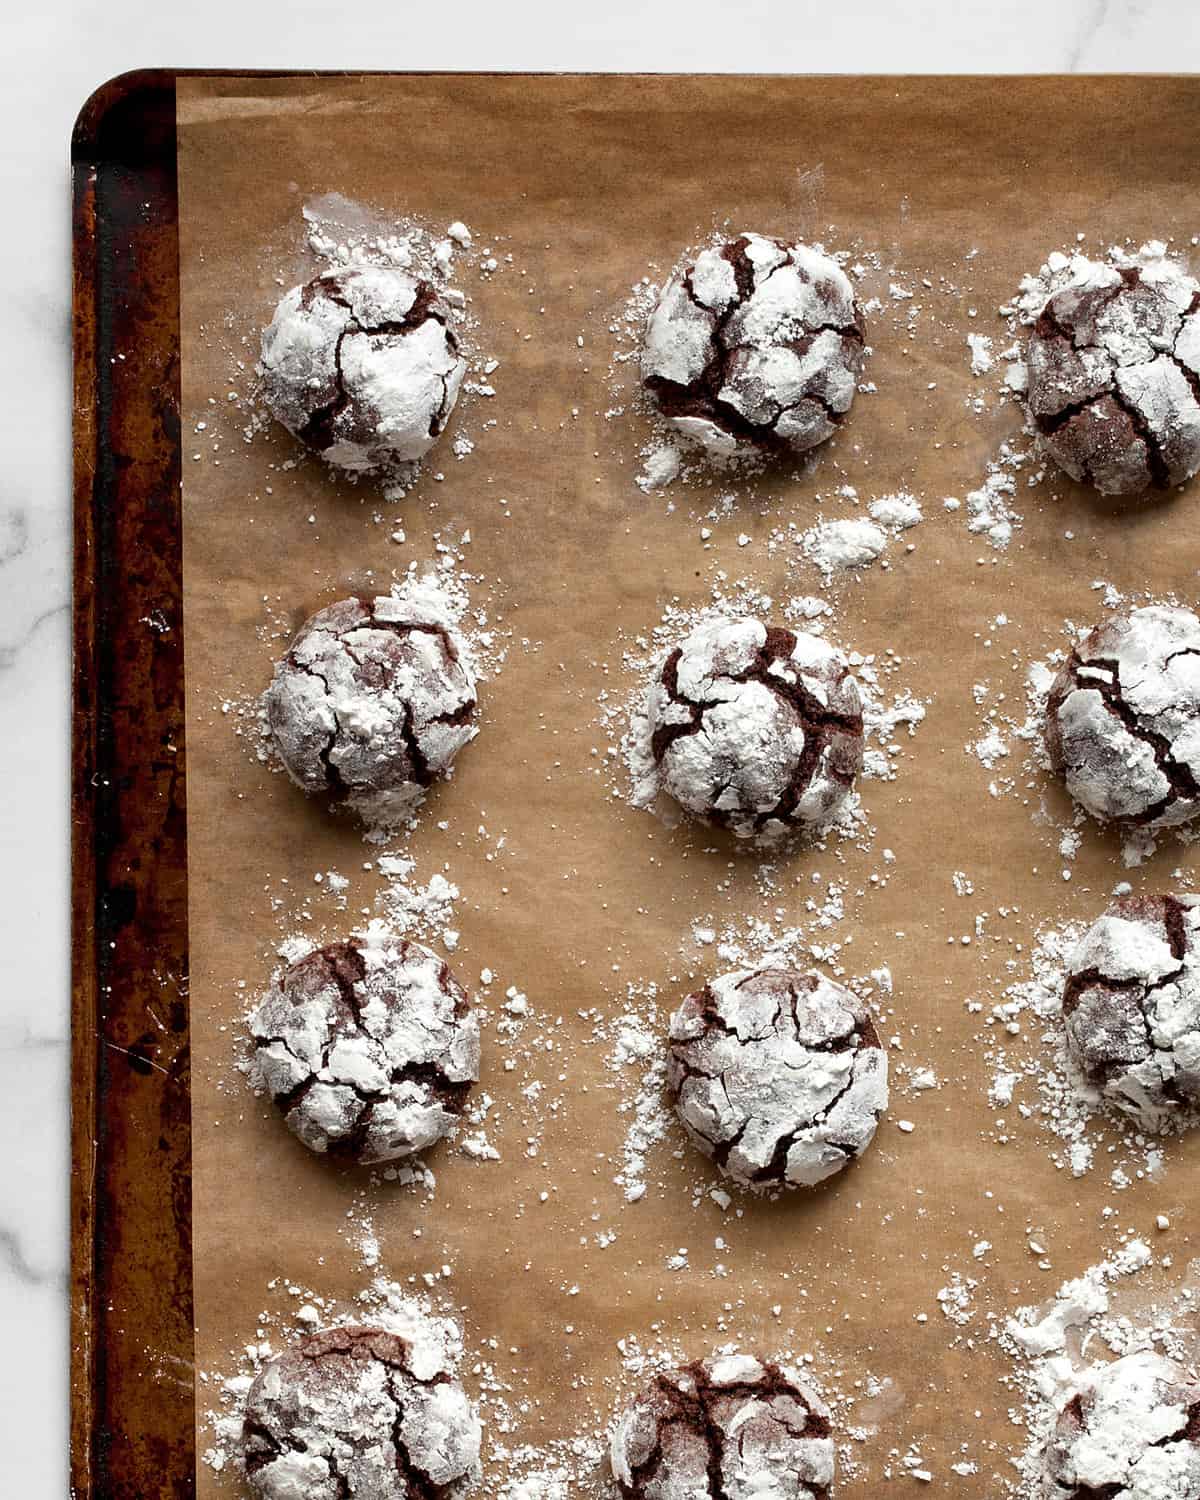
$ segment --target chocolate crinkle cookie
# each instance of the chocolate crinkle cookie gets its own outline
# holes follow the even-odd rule
[[[327,793],[348,803],[368,822],[399,822],[412,813],[433,781],[448,774],[459,750],[475,737],[476,683],[461,639],[451,627],[413,600],[389,595],[343,600],[319,611],[304,623],[277,667],[263,703],[275,748],[293,780],[308,793]]]
[[[1165,895],[1121,898],[1087,931],[1069,960],[1062,1006],[1069,1048],[1087,1078],[1146,1130],[1160,1130],[1200,1105],[1200,910],[1196,898]]]
[[[380,1328],[348,1325],[318,1331],[268,1361],[253,1382],[245,1408],[243,1450],[246,1472],[256,1493],[268,1500],[435,1500],[476,1467],[482,1430],[470,1401],[449,1371],[397,1334]]]
[[[442,960],[423,946],[380,932],[374,923],[365,936],[319,948],[286,967],[250,1019],[256,1069],[292,1132],[311,1150],[362,1164],[384,1162],[423,1150],[454,1130],[479,1069],[480,1041],[478,1020],[467,996]]]
[[[652,683],[647,702],[649,746],[659,786],[691,815],[730,830],[735,836],[769,846],[800,830],[818,831],[827,826],[850,789],[863,761],[862,707],[858,687],[841,655],[821,638],[745,618],[719,618],[700,625],[665,658]]]
[[[641,364],[643,385],[670,426],[720,459],[748,453],[803,453],[828,439],[851,407],[865,354],[863,321],[850,282],[836,261],[817,249],[752,233],[707,249],[665,285],[646,328]]]
[[[625,1500],[828,1500],[834,1476],[835,1452],[827,1407],[795,1371],[745,1355],[725,1355],[659,1373],[622,1414],[610,1438],[611,1469]]]
[[[332,466],[348,471],[368,472],[418,460],[434,445],[455,404],[466,369],[446,308],[431,283],[392,267],[359,266],[318,277],[286,293],[262,337],[261,370],[265,400],[274,418]]]
[[[1046,739],[1052,767],[1063,777],[1073,800],[1099,820],[1127,827],[1159,828],[1182,824],[1200,813],[1200,619],[1186,608],[1151,605],[1115,616],[1089,633],[1072,652],[1051,686],[1046,709]]]
[[[1144,1351],[1089,1366],[1078,1374],[1045,1449],[1039,1500],[1200,1500],[1200,1389],[1178,1365],[1157,1352]]]
[[[1166,489],[1182,484],[1200,470],[1200,284],[1175,263],[1166,259],[1123,267],[1086,262],[1083,274],[1048,300],[1033,329],[1028,348],[1028,409],[1049,453],[1071,477],[1110,495],[1137,495],[1151,488]]]
[[[723,974],[684,1000],[669,1024],[668,1089],[688,1135],[730,1178],[754,1190],[816,1185],[843,1168],[868,1148],[888,1099],[887,1059],[866,1008],[851,991],[818,973],[769,966]]]

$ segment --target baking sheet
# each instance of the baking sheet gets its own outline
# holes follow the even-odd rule
[[[501,676],[486,685],[481,735],[429,807],[411,847],[422,880],[447,864],[462,893],[455,969],[469,982],[486,966],[530,996],[529,1042],[549,1035],[554,1048],[505,1073],[494,1039],[483,1061],[499,1163],[437,1150],[434,1201],[395,1186],[371,1195],[385,1272],[398,1281],[449,1265],[468,1335],[529,1405],[510,1441],[540,1443],[598,1427],[623,1380],[619,1338],[677,1340],[695,1356],[726,1340],[816,1352],[841,1389],[886,1375],[894,1391],[854,1414],[876,1432],[853,1448],[860,1471],[838,1489],[849,1500],[875,1493],[892,1448],[919,1442],[927,1467],[964,1497],[991,1495],[1014,1442],[1003,1357],[958,1339],[935,1302],[952,1269],[980,1280],[979,1302],[1034,1302],[1101,1255],[1106,1204],[1130,1227],[1169,1213],[1176,1264],[1186,1265],[1200,1221],[1187,1193],[1200,1139],[1171,1144],[1166,1177],[1115,1194],[1104,1170],[1069,1181],[1030,1128],[997,1146],[970,996],[996,996],[995,977],[1042,920],[1094,915],[1118,878],[1152,891],[1195,860],[1171,842],[1140,870],[1123,872],[1115,843],[1089,827],[1069,885],[1036,805],[1067,811],[1054,788],[992,800],[986,771],[962,749],[980,730],[971,684],[1011,676],[1063,629],[1100,614],[1097,577],[1130,591],[1194,593],[1193,499],[1122,510],[1061,484],[1021,494],[1024,525],[1007,552],[994,552],[940,502],[977,486],[1016,409],[972,413],[966,333],[1005,334],[993,315],[1024,272],[1082,232],[1099,241],[1192,235],[1186,194],[1200,140],[1197,82],[1186,79],[900,79],[444,76],[180,79],[179,132],[197,1369],[229,1373],[277,1277],[350,1298],[365,1278],[343,1232],[363,1180],[305,1153],[232,1071],[237,1021],[322,870],[349,875],[348,913],[313,900],[313,935],[338,937],[380,887],[358,835],[257,762],[221,704],[265,685],[279,643],[267,629],[432,554],[439,532],[471,530],[470,566],[503,591],[498,612],[516,638]],[[900,1041],[892,1062],[934,1067],[944,1087],[894,1104],[866,1158],[823,1190],[726,1214],[692,1189],[717,1177],[673,1136],[651,1158],[646,1199],[628,1206],[614,1182],[627,1125],[591,1012],[619,1015],[628,982],[657,982],[663,1016],[714,959],[681,952],[693,918],[760,911],[753,864],[625,806],[596,772],[598,695],[627,692],[620,638],[654,626],[667,602],[706,603],[714,562],[773,591],[808,592],[763,545],[772,527],[814,518],[813,494],[846,481],[869,497],[907,487],[925,502],[915,548],[841,589],[833,631],[845,646],[904,658],[891,682],[930,701],[893,781],[863,787],[874,840],[796,856],[771,904],[801,920],[814,874],[846,884],[842,963],[857,975],[886,962],[896,982],[880,1031]],[[673,510],[632,483],[648,427],[635,413],[607,418],[611,320],[634,282],[725,218],[742,227],[879,251],[926,307],[910,340],[890,315],[876,320],[868,377],[876,383],[808,477],[769,476],[749,487],[705,553],[697,535],[706,498],[680,488]],[[276,431],[245,441],[225,400],[283,287],[316,268],[301,252],[300,205],[327,192],[442,225],[460,217],[513,262],[470,288],[483,344],[501,360],[494,406],[462,414],[477,448],[460,464],[443,443],[420,486],[396,509],[338,482]],[[562,1107],[532,1109],[520,1095],[531,1069]],[[980,1473],[957,1479],[946,1468],[966,1442]],[[1053,1272],[1037,1271],[1028,1228],[1050,1249]],[[237,1488],[200,1467],[201,1497]],[[984,910],[995,940],[960,943]],[[1001,611],[1012,621],[996,648],[983,645]],[[954,895],[956,870],[969,872],[975,896]]]

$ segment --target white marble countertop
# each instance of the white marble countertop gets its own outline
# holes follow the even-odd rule
[[[749,0],[734,27],[719,24],[729,7],[712,0],[646,6],[646,0],[608,0],[590,12],[524,0],[461,0],[447,31],[445,11],[363,0],[332,27],[328,4],[302,0],[256,6],[213,0],[203,7],[147,7],[136,0],[112,0],[104,7],[59,1],[10,13],[0,71],[0,171],[7,228],[0,238],[0,291],[6,354],[0,369],[9,448],[0,475],[0,694],[4,796],[0,803],[0,1324],[0,1492],[33,1500],[67,1494],[68,882],[68,703],[70,552],[70,368],[68,140],[74,115],[103,79],[137,66],[750,71],[1200,71],[1200,11],[1193,0],[927,0],[799,4],[794,0]]]

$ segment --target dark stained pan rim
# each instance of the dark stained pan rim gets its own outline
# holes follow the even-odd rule
[[[71,1494],[84,1500],[195,1494],[195,1400],[192,1298],[186,819],[180,481],[179,301],[174,73],[147,72],[122,76],[97,91],[81,113],[73,136],[74,568],[72,703],[72,895]]]

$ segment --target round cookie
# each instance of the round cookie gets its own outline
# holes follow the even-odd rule
[[[343,600],[319,611],[303,624],[275,671],[264,698],[267,722],[277,751],[292,779],[308,793],[324,792],[347,802],[367,821],[400,821],[413,811],[436,778],[447,775],[459,750],[475,737],[476,684],[460,636],[417,600],[386,595]]]
[[[1153,605],[1113,616],[1079,642],[1057,675],[1046,703],[1046,740],[1052,767],[1063,777],[1073,800],[1099,820],[1120,826],[1158,828],[1182,824],[1200,813],[1200,619],[1189,609]]]
[[[1200,470],[1200,285],[1177,264],[1165,259],[1140,266],[1117,267],[1082,260],[1076,280],[1049,298],[1032,331],[1028,352],[1028,409],[1049,453],[1071,477],[1109,495],[1137,495],[1151,488],[1166,489],[1182,484]]]
[[[1200,1106],[1200,907],[1196,898],[1165,895],[1118,898],[1086,933],[1069,959],[1062,1006],[1069,1049],[1086,1077],[1145,1130],[1161,1130],[1187,1110]]]
[[[431,283],[394,268],[358,266],[319,277],[286,293],[261,339],[261,370],[265,400],[274,418],[328,463],[345,471],[365,472],[420,459],[433,446],[454,407],[466,370],[445,306]]]
[[[752,233],[707,249],[665,285],[646,327],[641,363],[642,383],[669,425],[719,459],[750,453],[805,453],[832,435],[852,404],[865,353],[863,320],[849,280],[836,262],[818,250]]]
[[[419,945],[382,932],[374,923],[365,936],[319,948],[287,966],[250,1019],[257,1070],[290,1129],[309,1149],[364,1165],[388,1161],[423,1150],[454,1130],[479,1069],[480,1043],[478,1020],[466,994],[438,956]]]
[[[1154,1351],[1128,1354],[1109,1363],[1093,1364],[1079,1373],[1045,1449],[1039,1500],[1183,1500],[1200,1500],[1200,1387],[1190,1382],[1178,1365]]]
[[[843,1168],[868,1148],[888,1099],[886,1055],[865,1007],[851,991],[817,973],[770,966],[724,974],[686,998],[672,1018],[669,1032],[668,1089],[688,1136],[732,1179],[754,1190],[816,1185]]]
[[[665,658],[651,686],[647,702],[649,745],[660,787],[692,816],[728,829],[737,837],[770,845],[799,830],[816,831],[828,825],[861,768],[863,751],[862,710],[858,687],[841,655],[823,639],[746,618],[719,618],[700,625]]]
[[[625,1500],[828,1500],[834,1476],[835,1452],[827,1407],[795,1371],[743,1355],[724,1355],[658,1374],[621,1415],[610,1438],[610,1465]]]
[[[246,1403],[243,1443],[245,1468],[254,1491],[265,1500],[436,1500],[475,1467],[480,1453],[481,1425],[464,1391],[440,1362],[396,1333],[367,1326],[341,1326],[316,1332],[268,1361],[253,1382]]]

